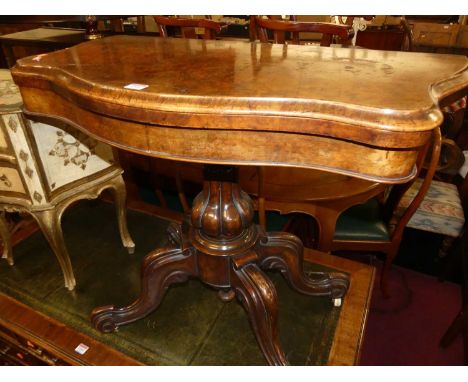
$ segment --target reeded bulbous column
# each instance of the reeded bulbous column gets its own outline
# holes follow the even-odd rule
[[[195,198],[192,208],[190,237],[192,245],[199,251],[199,260],[202,280],[214,286],[221,287],[229,287],[230,256],[244,254],[255,245],[258,238],[257,228],[253,221],[254,212],[252,200],[245,192],[241,191],[237,179],[237,168],[229,166],[207,165],[205,169],[205,179],[203,191]]]
[[[240,189],[237,179],[237,169],[229,166],[213,166],[205,166],[205,179],[203,191],[196,197],[193,203],[191,221],[194,240],[193,244],[201,250],[209,249],[211,253],[216,254],[217,252],[221,255],[231,251],[240,252],[254,245],[257,235],[256,227],[253,223],[254,210],[252,201],[248,195]]]

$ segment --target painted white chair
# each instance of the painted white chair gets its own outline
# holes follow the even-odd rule
[[[132,254],[135,246],[128,232],[126,220],[126,190],[122,175],[123,170],[117,164],[110,146],[97,142],[84,134],[64,124],[54,126],[44,123],[28,120],[21,111],[22,101],[19,91],[12,80],[9,70],[0,70],[0,235],[3,241],[3,257],[13,266],[13,258],[9,226],[5,214],[12,212],[28,212],[34,217],[56,256],[63,272],[66,288],[72,290],[76,284],[72,267],[61,229],[61,217],[67,206],[80,199],[96,199],[104,189],[113,189],[121,238],[124,245]]]

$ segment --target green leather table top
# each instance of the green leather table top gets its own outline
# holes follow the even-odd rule
[[[167,245],[166,229],[169,221],[135,211],[128,211],[129,230],[136,244],[136,253],[130,256],[121,245],[113,206],[100,201],[85,201],[65,212],[63,219],[63,231],[77,279],[76,291],[70,292],[64,288],[62,275],[56,259],[43,236],[38,232],[14,247],[15,266],[11,267],[4,261],[0,261],[0,291],[67,325],[117,349],[142,362],[151,365],[266,365],[265,361],[256,341],[245,311],[236,300],[226,303],[219,299],[216,291],[195,280],[169,288],[161,306],[146,318],[119,328],[118,332],[104,335],[91,327],[89,316],[93,308],[106,304],[127,305],[139,295],[140,267],[143,257],[154,248]],[[280,312],[280,336],[286,355],[292,365],[326,365],[341,308],[334,308],[328,298],[303,296],[291,290],[279,274],[268,272],[277,287]],[[307,269],[323,270],[318,265],[307,264]]]

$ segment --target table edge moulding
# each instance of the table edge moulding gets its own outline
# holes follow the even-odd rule
[[[415,164],[419,151],[427,146],[442,121],[441,105],[448,99],[460,96],[468,87],[467,57],[307,46],[284,46],[234,41],[212,41],[165,39],[154,37],[116,36],[84,43],[58,52],[21,59],[11,71],[23,97],[25,114],[46,117],[69,123],[97,139],[123,149],[150,156],[205,163],[204,190],[195,198],[190,219],[170,226],[169,233],[173,245],[152,252],[143,260],[140,297],[124,308],[111,305],[96,308],[92,313],[92,324],[101,331],[111,332],[119,326],[142,318],[158,307],[168,286],[193,277],[218,290],[220,298],[227,301],[237,297],[246,310],[259,345],[268,363],[274,365],[289,364],[278,337],[278,299],[274,286],[263,270],[278,269],[297,292],[313,296],[328,296],[339,304],[349,288],[349,276],[341,272],[314,272],[306,275],[303,270],[303,245],[296,236],[280,232],[268,233],[253,223],[253,202],[239,187],[236,165],[276,165],[320,169],[385,183],[402,183],[415,177]],[[130,84],[141,84],[140,90],[127,89]]]

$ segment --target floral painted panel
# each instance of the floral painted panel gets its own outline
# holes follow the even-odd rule
[[[17,87],[13,81],[9,69],[0,69],[0,111],[5,112],[18,111],[22,103],[22,99],[19,91]]]
[[[94,174],[108,167],[114,163],[112,150],[109,146],[99,142],[76,130],[67,127],[66,130],[53,126],[32,121],[29,121],[35,140],[37,146],[39,157],[42,162],[47,181],[52,191],[67,184]]]
[[[25,194],[26,192],[22,183],[20,175],[16,169],[8,167],[0,167],[0,191],[15,192]]]
[[[39,205],[45,203],[43,186],[35,166],[35,162],[33,154],[30,149],[28,138],[23,128],[22,117],[20,113],[2,114],[1,116],[2,120],[10,139],[17,161],[17,168],[21,173],[28,191],[28,193],[32,198],[33,204]]]

